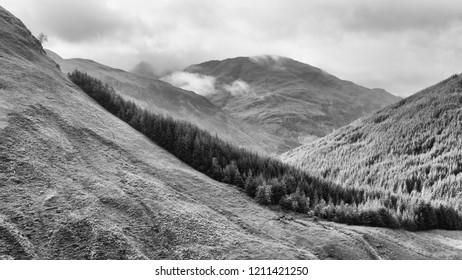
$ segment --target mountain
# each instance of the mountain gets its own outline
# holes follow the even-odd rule
[[[329,74],[322,70],[289,58],[264,55],[266,56],[232,58],[221,61],[210,61],[188,67],[184,71],[214,77],[216,92],[206,95],[212,102],[231,115],[248,123],[260,126],[278,136],[301,142],[326,135],[335,129],[345,125],[367,114],[400,100],[400,98],[392,95],[381,89],[369,89],[338,78]]]
[[[0,7],[0,227],[0,259],[163,259],[282,258],[286,259],[305,258],[316,258],[308,244],[299,247],[297,236],[307,235],[305,228],[293,222],[271,234],[269,225],[280,215],[254,203],[236,189],[217,182],[193,170],[160,148],[128,125],[109,113],[76,87],[49,57],[21,21]],[[368,256],[364,250],[357,250],[356,256]],[[320,246],[319,255],[326,255]]]
[[[455,75],[435,85],[425,89],[397,103],[380,110],[333,132],[325,137],[286,153],[280,157],[285,161],[347,187],[363,186],[392,193],[407,195],[412,198],[422,198],[435,204],[443,202],[462,211],[462,75]]]
[[[0,6],[0,254],[0,259],[432,259],[445,259],[462,258],[460,233],[440,230],[417,233],[380,228],[349,226],[316,220],[300,214],[279,212],[256,204],[235,187],[217,182],[190,168],[101,107],[74,85],[50,58],[22,22]]]
[[[190,122],[229,142],[245,148],[265,154],[276,154],[293,148],[298,145],[282,139],[268,133],[262,129],[248,124],[230,116],[212,103],[206,98],[193,92],[180,89],[165,82],[136,75],[122,70],[109,67],[87,59],[64,59],[51,51],[47,50],[48,55],[60,66],[63,72],[68,73],[77,69],[101,80],[111,86],[123,97],[150,111]]]
[[[157,76],[152,65],[146,62],[142,61],[143,62],[138,63],[130,72],[143,77],[150,78],[156,78]]]

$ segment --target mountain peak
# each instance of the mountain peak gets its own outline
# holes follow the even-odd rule
[[[252,56],[248,57],[249,60],[255,63],[274,63],[283,60],[287,60],[291,59],[286,57],[275,55],[267,54],[264,54],[260,55]]]
[[[156,78],[158,77],[155,72],[154,67],[149,63],[145,61],[141,61],[136,65],[135,66],[130,72],[137,75],[144,77],[151,78]]]
[[[372,90],[338,78],[316,67],[285,57],[273,55],[258,55],[259,56],[229,58],[221,61],[210,61],[188,67],[185,71],[213,78],[215,82],[215,93],[207,96],[210,100],[230,114],[249,123],[261,125],[273,134],[295,141],[303,141],[314,136],[323,136],[335,129],[367,114],[401,99],[394,96],[385,91]]]

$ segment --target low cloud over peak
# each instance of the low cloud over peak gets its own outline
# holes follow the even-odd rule
[[[210,76],[180,71],[179,71],[166,75],[160,79],[164,81],[182,89],[192,91],[203,96],[211,94],[215,92],[215,78]]]
[[[253,94],[254,92],[248,83],[244,81],[239,79],[234,81],[230,84],[217,84],[215,77],[200,74],[181,71],[177,71],[161,77],[163,78],[160,79],[182,89],[192,91],[198,94],[205,96],[215,93],[218,90],[223,90],[229,93],[234,96],[239,96],[244,95]]]
[[[276,55],[270,55],[264,54],[266,55],[258,55],[249,57],[250,60],[255,63],[263,63],[276,62],[283,58],[283,57]]]
[[[279,70],[283,71],[287,69],[283,65],[288,58],[280,56],[274,55],[259,55],[257,56],[253,56],[249,58],[252,62],[257,64],[261,66],[264,66],[269,67],[275,70]]]

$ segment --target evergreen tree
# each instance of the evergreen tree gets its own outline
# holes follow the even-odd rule
[[[212,160],[212,164],[211,177],[214,179],[218,181],[224,181],[223,178],[223,171],[221,167],[218,163],[218,161],[216,157],[215,156]]]
[[[267,205],[271,204],[271,186],[269,185],[259,185],[256,190],[255,199],[257,202],[263,205]]]
[[[240,188],[245,188],[245,183],[241,175],[241,174],[237,168],[235,169],[234,180],[234,184]]]
[[[245,191],[249,196],[254,197],[255,197],[256,191],[259,184],[259,180],[257,178],[250,176],[247,177],[245,184]]]

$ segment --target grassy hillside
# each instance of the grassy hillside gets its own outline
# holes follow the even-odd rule
[[[401,99],[382,90],[365,88],[348,81],[341,80],[319,69],[288,58],[272,56],[260,56],[258,57],[241,57],[217,61],[211,61],[188,67],[185,71],[216,77],[216,93],[206,96],[225,111],[234,116],[251,124],[256,124],[263,127],[268,131],[276,135],[300,142],[310,141],[314,137],[320,137],[365,115]]]
[[[2,126],[0,133],[0,259],[31,259],[121,259],[234,258],[316,258],[307,244],[298,249],[296,237],[287,237],[298,225],[294,224],[271,234],[267,223],[276,222],[278,215],[255,204],[236,190],[218,183],[191,169],[117,118],[108,113],[73,85],[44,52],[22,23],[0,7],[0,84],[0,103],[2,107]],[[300,226],[299,235],[303,235],[304,228]],[[229,198],[225,201],[218,199],[223,196]],[[359,256],[367,256],[362,251]]]
[[[285,161],[349,188],[365,188],[381,192],[383,191],[413,200],[431,201],[433,205],[448,205],[461,212],[462,206],[462,75],[455,75],[441,82],[397,103],[342,128],[319,140],[286,153],[282,157]]]
[[[193,123],[199,127],[208,131],[231,143],[265,154],[274,154],[283,152],[295,147],[296,143],[291,143],[268,133],[258,127],[247,124],[227,114],[204,97],[193,92],[180,89],[162,81],[133,74],[122,70],[109,67],[87,59],[63,59],[51,51],[47,51],[48,55],[59,65],[64,73],[69,73],[77,69],[87,73],[109,84],[123,97],[152,112],[159,113],[181,120],[185,120]]]

